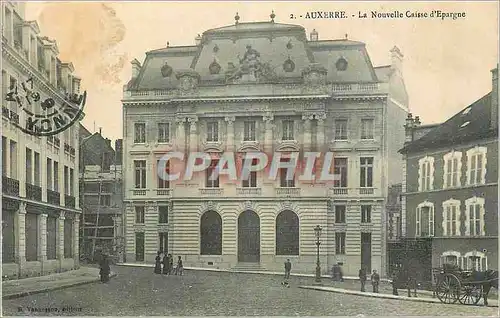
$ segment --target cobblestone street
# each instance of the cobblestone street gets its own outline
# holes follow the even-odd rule
[[[271,315],[300,316],[352,315],[381,316],[396,315],[457,316],[496,316],[499,309],[473,306],[448,305],[372,298],[309,290],[299,289],[298,285],[311,285],[315,279],[310,277],[291,277],[290,288],[285,288],[280,284],[282,280],[281,276],[198,271],[185,271],[185,276],[165,276],[153,274],[153,268],[113,267],[118,276],[106,284],[97,283],[85,285],[3,301],[3,315],[73,315],[77,316],[100,315],[177,315],[202,316],[207,315],[236,316]],[[334,285],[326,279],[324,285]],[[335,285],[341,288],[340,283]]]

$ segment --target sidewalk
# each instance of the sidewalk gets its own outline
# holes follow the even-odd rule
[[[389,299],[393,299],[411,301],[415,302],[436,303],[442,303],[439,299],[435,298],[431,298],[427,296],[423,297],[421,296],[415,297],[411,297],[403,296],[401,292],[404,290],[398,290],[399,296],[394,295],[390,294],[380,293],[364,292],[353,290],[324,286],[299,286],[299,288],[306,289],[322,291],[347,294],[367,297]],[[491,294],[488,298],[489,303],[488,307],[498,307],[498,299],[493,298]],[[431,295],[432,297],[432,292],[426,291],[417,291],[417,295],[422,294]],[[480,306],[482,303],[482,299],[478,305]],[[367,289],[372,286],[367,285]],[[461,305],[457,300],[457,304]]]
[[[91,267],[81,267],[81,269],[69,271],[62,273],[48,275],[15,280],[7,280],[2,282],[2,299],[8,299],[22,297],[33,294],[45,292],[51,290],[56,290],[100,281],[99,272],[99,268]],[[110,276],[113,277],[117,274],[112,272]]]

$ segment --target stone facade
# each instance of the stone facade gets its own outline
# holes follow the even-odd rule
[[[232,268],[243,262],[253,262],[264,270],[280,270],[288,257],[297,272],[311,273],[315,270],[316,251],[314,226],[319,225],[323,228],[319,253],[323,272],[328,273],[334,264],[342,262],[345,275],[356,275],[361,265],[382,271],[385,257],[385,201],[390,174],[398,182],[397,171],[389,171],[387,162],[402,158],[396,151],[403,143],[387,137],[389,131],[401,130],[407,112],[405,102],[390,92],[405,92],[400,70],[394,65],[375,69],[370,63],[363,43],[352,41],[308,41],[303,27],[277,24],[273,22],[242,23],[205,32],[198,45],[190,47],[170,47],[148,52],[143,67],[137,60],[133,60],[133,77],[124,90],[124,164],[126,261],[153,262],[158,249],[182,257],[186,266]],[[222,175],[217,185],[207,182],[205,173],[195,173],[191,180],[176,180],[160,186],[157,171],[157,161],[168,151],[179,151],[186,154],[196,151],[209,153],[213,160],[226,152],[235,152],[239,158],[250,152],[281,153],[284,157],[297,152],[302,160],[306,151],[333,152],[339,168],[344,164],[345,174],[340,181],[320,181],[318,168],[315,181],[303,181],[296,172],[294,183],[282,183],[279,173],[276,179],[268,179],[269,167],[257,173],[255,185],[247,186],[240,180],[231,180]],[[278,63],[281,49],[290,54],[282,67],[270,67],[269,60]],[[213,216],[211,226],[205,226],[203,221],[208,212]],[[171,161],[170,171],[180,172],[178,163]],[[294,233],[283,242],[284,228]],[[164,138],[164,124],[168,124],[169,138]],[[399,50],[392,52],[393,59],[401,59]],[[160,221],[167,211],[169,219]],[[397,120],[389,121],[388,112]],[[236,167],[241,167],[241,160],[237,159]]]
[[[33,77],[34,91],[40,92],[42,99],[50,97],[57,101],[63,100],[65,94],[79,94],[79,79],[70,73],[74,72],[71,63],[61,63],[57,58],[57,46],[55,42],[41,36],[36,21],[24,21],[24,4],[15,2],[2,2],[1,7],[4,24],[2,42],[2,182],[3,186],[2,199],[3,252],[2,263],[3,276],[9,279],[22,278],[42,275],[79,268],[79,214],[80,216],[78,177],[78,130],[73,127],[57,135],[49,137],[36,137],[23,133],[14,124],[26,121],[25,114],[14,101],[4,101],[8,92]]]

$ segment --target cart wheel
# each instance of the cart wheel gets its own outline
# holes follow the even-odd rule
[[[462,285],[459,300],[460,303],[466,305],[476,305],[480,300],[482,296],[482,287],[477,285]]]
[[[441,302],[448,304],[452,304],[456,303],[459,297],[461,286],[460,281],[454,274],[446,273],[438,282],[436,289],[436,295]]]

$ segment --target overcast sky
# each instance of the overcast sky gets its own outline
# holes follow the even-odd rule
[[[92,132],[102,127],[104,136],[114,140],[122,137],[122,87],[130,79],[131,69],[130,61],[136,58],[142,63],[148,50],[165,47],[168,40],[171,46],[194,44],[194,36],[212,28],[234,24],[235,13],[239,12],[240,22],[268,21],[272,9],[276,13],[275,23],[302,24],[308,34],[314,27],[319,33],[320,39],[339,39],[348,34],[349,39],[366,43],[369,56],[374,66],[390,64],[389,50],[395,45],[399,47],[404,55],[403,70],[410,101],[410,109],[426,123],[442,122],[460,110],[491,91],[491,69],[496,66],[498,59],[498,10],[496,1],[486,2],[401,3],[393,2],[343,3],[327,2],[288,3],[282,2],[199,2],[195,3],[139,2],[115,2],[59,3],[27,2],[26,7],[26,19],[38,21],[42,34],[57,40],[61,60],[74,62],[75,71],[82,79],[82,86],[88,93],[84,125]],[[315,20],[300,18],[290,20],[290,14],[297,16],[313,11],[341,11],[357,17],[359,11],[369,13],[373,10],[391,12],[395,10],[427,12],[438,10],[450,12],[465,12],[466,17],[461,19],[365,19],[351,18],[339,20]]]

